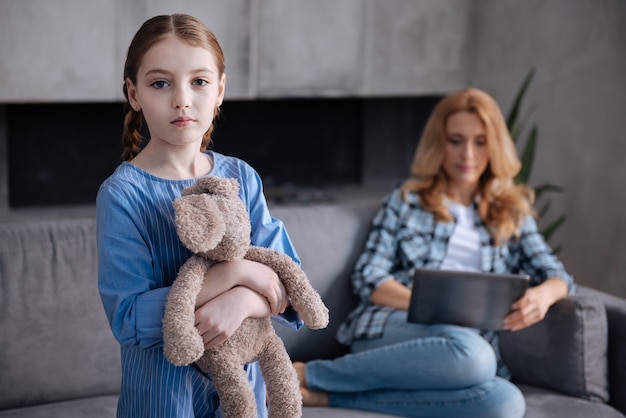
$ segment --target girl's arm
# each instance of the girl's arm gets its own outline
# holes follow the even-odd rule
[[[251,243],[256,246],[267,248],[284,253],[291,257],[296,263],[300,264],[300,259],[282,221],[271,216],[263,191],[263,187],[261,179],[257,172],[245,162],[239,160],[240,180],[240,196],[250,213],[251,229]],[[277,323],[290,328],[300,329],[304,324],[302,320],[290,306],[282,314],[272,317]],[[272,285],[260,283],[261,289],[257,285],[249,286],[265,296],[272,293],[262,289],[271,289]],[[272,312],[277,310],[272,306]]]
[[[196,327],[202,337],[206,349],[211,348],[216,346],[228,339],[239,327],[246,318],[255,318],[268,317],[271,313],[267,299],[256,292],[244,286],[237,286],[214,298],[197,309],[195,314],[196,322]]]
[[[265,297],[272,315],[277,315],[284,312],[289,303],[285,289],[277,274],[267,266],[253,261],[242,259],[232,260],[232,261],[217,263],[206,272],[202,288],[196,299],[196,309],[220,295],[238,286],[246,287]]]
[[[108,181],[99,191],[96,202],[97,206],[98,281],[98,286],[103,305],[114,335],[121,345],[139,346],[143,348],[152,348],[162,344],[162,321],[164,304],[170,288],[164,286],[163,277],[155,275],[155,264],[150,247],[149,235],[139,220],[150,215],[145,213],[141,213],[136,201],[122,186],[108,187]],[[180,254],[181,264],[186,256]],[[178,238],[172,235],[171,240]]]

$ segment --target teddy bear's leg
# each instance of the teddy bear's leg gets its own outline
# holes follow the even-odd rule
[[[260,357],[259,362],[266,386],[267,397],[268,401],[268,416],[271,418],[300,418],[302,415],[302,401],[298,378],[294,368],[282,341],[276,334],[268,335],[268,342],[265,350]]]
[[[247,379],[247,375],[242,365],[241,359],[236,355],[235,351],[224,347],[225,343],[212,350],[208,350],[203,357],[198,362],[198,366],[202,369],[208,371],[219,396],[221,406],[224,418],[257,418],[256,402],[253,391]]]

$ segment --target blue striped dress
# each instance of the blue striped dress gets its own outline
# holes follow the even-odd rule
[[[192,184],[197,179],[169,180],[156,177],[125,161],[102,184],[97,195],[98,285],[104,308],[114,335],[121,345],[122,373],[121,392],[118,404],[118,417],[139,418],[172,417],[183,418],[220,416],[219,400],[210,378],[193,366],[174,366],[165,359],[162,348],[162,319],[167,295],[180,267],[191,254],[181,243],[176,234],[172,201],[180,195],[183,188]],[[282,222],[270,215],[263,192],[262,182],[257,172],[244,161],[207,150],[207,157],[214,159],[211,175],[237,179],[240,184],[240,196],[248,209],[252,225],[251,240],[254,245],[271,248],[286,253],[299,263],[298,256]],[[258,364],[246,365],[249,381],[255,392],[260,417],[266,417],[265,390]],[[273,319],[286,326],[298,329],[303,323],[293,310]]]

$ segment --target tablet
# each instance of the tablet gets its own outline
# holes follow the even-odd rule
[[[502,274],[429,269],[417,268],[414,274],[412,291],[408,316],[408,322],[431,324],[436,323],[452,324],[488,330],[503,330],[503,319],[511,310],[511,305],[524,294],[529,285],[529,276],[524,274]]]

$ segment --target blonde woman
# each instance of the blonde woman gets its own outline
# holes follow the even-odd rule
[[[533,217],[533,192],[528,186],[515,184],[513,180],[521,166],[500,109],[493,98],[481,90],[470,88],[449,94],[438,103],[427,122],[412,163],[410,177],[387,197],[376,215],[364,250],[357,262],[352,279],[353,289],[361,302],[340,327],[337,339],[351,347],[351,353],[337,359],[294,364],[299,376],[305,405],[354,408],[410,417],[523,417],[525,410],[524,396],[509,380],[510,374],[500,358],[495,332],[465,328],[447,324],[425,325],[406,322],[412,272],[417,267],[508,273],[525,272],[531,276],[531,287],[512,307],[512,311],[504,320],[505,329],[517,331],[542,320],[551,305],[574,290],[573,279],[539,233]]]

